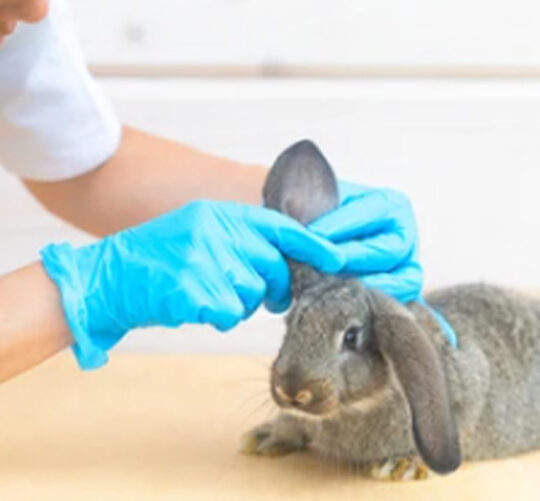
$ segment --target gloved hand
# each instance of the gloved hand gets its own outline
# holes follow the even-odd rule
[[[227,330],[250,315],[264,299],[270,310],[283,312],[290,304],[290,276],[285,256],[304,262],[324,272],[338,272],[345,263],[343,253],[331,242],[315,235],[290,218],[266,208],[227,202],[195,202],[136,227],[125,230],[85,247],[74,249],[69,244],[51,245],[42,250],[43,265],[60,290],[66,318],[75,340],[74,351],[80,365],[83,369],[98,367],[107,361],[106,351],[118,342],[130,328],[155,325],[177,326],[183,323],[208,323],[220,330]]]
[[[390,189],[375,189],[339,181],[340,207],[312,223],[309,227],[312,231],[337,243],[346,256],[346,263],[343,272],[361,277],[366,286],[377,288],[403,302],[415,300],[421,295],[423,280],[422,269],[418,261],[418,236],[413,210],[407,197],[400,193]]]

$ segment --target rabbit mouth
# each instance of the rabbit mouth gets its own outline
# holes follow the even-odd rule
[[[307,414],[313,417],[322,418],[335,414],[340,407],[339,399],[332,395],[316,403],[312,406],[308,408],[302,409],[296,409],[301,411],[304,415]]]
[[[284,410],[305,416],[311,416],[317,418],[327,417],[327,416],[335,413],[340,407],[340,402],[337,395],[332,394],[325,397],[307,402],[299,401],[286,396],[280,390],[279,386],[272,389],[272,396],[277,405]]]

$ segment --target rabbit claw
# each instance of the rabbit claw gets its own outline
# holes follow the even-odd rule
[[[275,434],[273,428],[272,423],[267,423],[253,429],[242,437],[240,445],[240,452],[249,455],[258,455],[270,457],[278,457],[286,455],[292,452],[304,449],[306,446],[306,442],[304,438],[300,436],[281,437]]]
[[[427,479],[433,476],[433,472],[417,457],[402,457],[400,458],[392,458],[369,465],[368,472],[371,477],[380,480],[402,481],[405,480],[422,480]]]

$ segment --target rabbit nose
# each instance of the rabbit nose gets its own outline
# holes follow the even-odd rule
[[[290,370],[283,374],[274,369],[272,376],[272,383],[274,395],[278,404],[300,408],[306,408],[316,400],[317,388],[313,381],[308,381],[302,375],[298,369]]]
[[[279,399],[288,404],[299,407],[304,407],[310,404],[313,400],[313,394],[311,390],[307,389],[302,389],[297,392],[294,396],[289,395],[283,388],[282,386],[278,385],[275,387],[275,391]]]
[[[274,363],[271,374],[271,391],[274,401],[281,407],[285,409],[290,408],[294,408],[315,415],[320,415],[328,413],[339,407],[339,395],[337,390],[330,379],[317,377],[313,374],[302,370],[298,367],[287,367],[282,373]]]
[[[294,398],[293,404],[294,403],[296,403],[301,406],[305,406],[309,405],[312,401],[313,399],[313,395],[312,391],[308,389],[304,389],[299,391]]]

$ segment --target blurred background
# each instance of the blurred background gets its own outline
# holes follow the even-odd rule
[[[415,207],[421,232],[421,249],[428,289],[460,282],[483,280],[529,290],[540,289],[540,56],[539,3],[534,1],[462,0],[380,0],[373,2],[362,0],[196,0],[70,0],[73,17],[90,68],[125,123],[190,144],[216,154],[250,162],[270,164],[284,147],[305,136],[317,141],[341,177],[365,184],[390,186],[409,193]],[[89,238],[42,211],[13,177],[2,171],[0,175],[0,273],[36,259],[39,248],[51,241],[87,242]],[[136,332],[127,337],[118,350],[140,351],[272,353],[279,344],[283,329],[280,318],[262,312],[226,336],[201,327]]]

